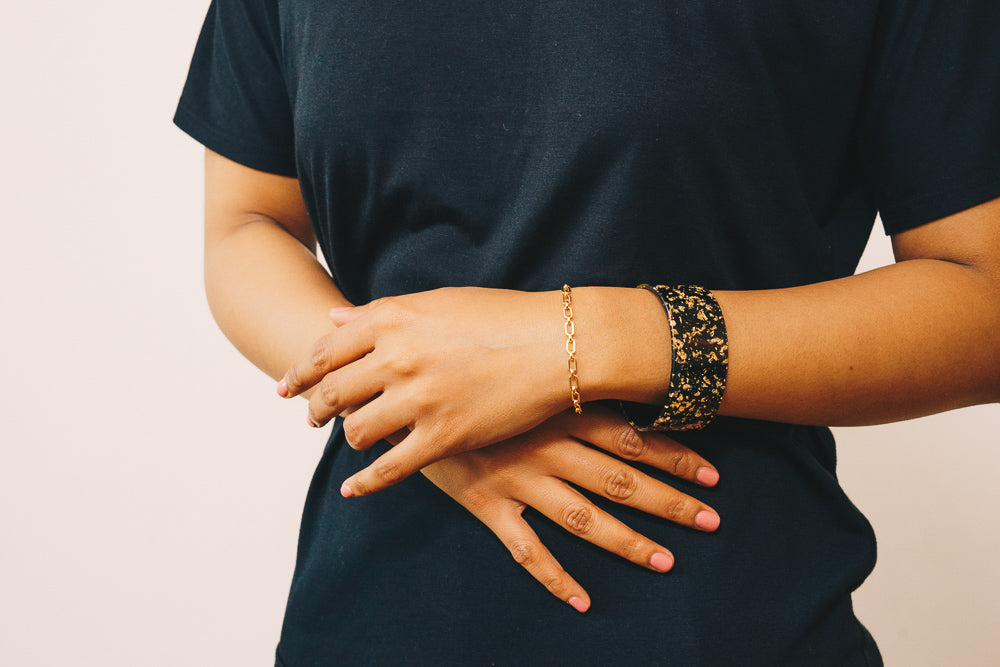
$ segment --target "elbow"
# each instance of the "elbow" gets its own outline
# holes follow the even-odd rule
[[[984,341],[987,373],[987,403],[1000,403],[1000,271],[988,272],[987,302],[985,306],[990,314],[984,333],[986,337]]]
[[[985,372],[983,377],[984,391],[983,403],[1000,403],[1000,290],[998,288],[996,296],[992,301],[991,310],[993,316],[984,333],[982,344],[983,355],[982,362],[982,367]],[[979,355],[973,355],[972,363],[980,363],[974,358]]]
[[[993,363],[991,376],[988,383],[987,390],[987,395],[985,403],[996,403],[1000,404],[1000,361]],[[993,352],[995,357],[1000,357],[1000,344],[995,344]]]
[[[968,355],[968,363],[971,368],[970,376],[979,378],[980,392],[976,404],[1000,403],[1000,260],[971,262],[964,265],[976,279],[967,284],[965,289],[973,290],[978,297],[968,305],[977,315],[970,314],[970,321],[974,323],[975,339]]]
[[[960,286],[970,298],[965,303],[965,312],[962,316],[968,324],[967,335],[962,345],[965,351],[965,360],[958,374],[965,378],[966,398],[963,402],[969,405],[1000,403],[1000,273],[995,264],[972,264],[962,265],[974,278]]]
[[[984,329],[981,344],[982,356],[973,354],[970,363],[975,364],[982,363],[983,375],[983,400],[979,403],[1000,403],[1000,288],[996,288],[988,308],[992,316]]]

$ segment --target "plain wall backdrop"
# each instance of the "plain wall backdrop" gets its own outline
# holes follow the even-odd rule
[[[0,255],[3,384],[0,389],[0,650],[3,664],[23,666],[271,666],[292,569],[301,505],[325,436],[303,426],[304,404],[277,399],[271,382],[242,359],[216,329],[206,306],[201,283],[202,149],[170,123],[207,1],[160,2],[34,0],[0,6],[0,210],[4,216]],[[871,628],[889,665],[1000,665],[1000,510],[998,506],[1000,406],[991,405],[889,426],[839,430],[841,479],[849,494],[874,524],[879,540],[879,565],[855,597],[858,616]],[[877,228],[863,263],[866,268],[891,262],[888,242]]]

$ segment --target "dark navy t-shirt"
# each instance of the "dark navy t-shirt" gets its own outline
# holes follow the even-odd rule
[[[541,290],[571,285],[699,284],[714,289],[767,289],[831,280],[853,273],[878,210],[888,233],[897,233],[1000,196],[1000,4],[992,0],[734,0],[510,1],[475,3],[429,1],[214,0],[174,121],[208,148],[256,169],[298,177],[320,244],[339,289],[353,302],[456,284]],[[372,498],[342,500],[339,483],[382,451],[354,452],[336,426],[314,476],[304,512],[297,563],[278,652],[278,664],[493,664],[850,665],[881,664],[871,640],[852,613],[850,595],[874,565],[875,543],[870,527],[836,483],[834,443],[828,429],[720,418],[705,431],[676,436],[717,465],[723,481],[711,491],[664,478],[717,508],[724,520],[717,534],[699,533],[599,500],[598,504],[674,552],[678,563],[669,575],[652,573],[593,547],[527,511],[542,540],[593,597],[592,610],[581,616],[529,577],[483,525],[419,475]]]

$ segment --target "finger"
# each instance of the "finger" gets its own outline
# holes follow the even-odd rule
[[[345,498],[370,495],[399,483],[422,468],[439,459],[445,457],[443,453],[437,454],[431,444],[423,436],[423,431],[414,430],[401,442],[380,456],[368,466],[345,481],[341,488],[341,493]],[[378,399],[352,415],[354,417],[382,399]],[[345,420],[345,430],[350,419]]]
[[[659,432],[640,432],[631,427],[620,415],[608,409],[596,406],[583,415],[564,420],[569,434],[574,437],[603,449],[624,459],[649,464],[683,479],[708,487],[714,486],[719,481],[719,473],[712,464],[692,450]]]
[[[343,426],[345,438],[352,448],[358,450],[367,450],[381,440],[409,426],[413,420],[412,415],[404,411],[390,395],[383,394],[359,407],[346,417]]]
[[[535,532],[524,520],[522,516],[524,505],[511,500],[511,507],[489,513],[473,511],[476,516],[498,537],[511,554],[514,560],[556,597],[566,602],[582,613],[589,609],[591,602],[589,596],[582,586],[572,578],[540,540]]]
[[[390,435],[385,437],[384,439],[394,445],[399,444],[410,432],[410,428],[403,428]],[[340,416],[347,417],[359,408],[356,407],[352,407],[344,410]]]
[[[610,552],[618,555],[636,564],[658,572],[667,572],[673,567],[674,559],[669,550],[635,531],[594,505],[580,493],[561,480],[550,477],[545,480],[533,483],[530,488],[524,489],[521,498],[528,504],[568,531]]]
[[[364,314],[388,301],[391,297],[383,297],[359,306],[336,307],[331,309],[329,313],[331,319],[336,326],[342,326],[356,319]]]
[[[325,375],[362,357],[374,348],[374,336],[370,326],[366,326],[366,320],[360,320],[336,329],[318,339],[305,356],[292,365],[278,384],[277,390],[279,395],[285,398],[290,398],[297,395],[318,383]]]
[[[316,390],[309,399],[308,418],[312,426],[322,426],[334,417],[353,407],[361,405],[383,390],[381,379],[374,371],[370,358],[367,356],[324,376],[316,386]]]
[[[574,452],[572,465],[566,465],[566,455],[553,456],[551,461],[552,471],[556,476],[616,502],[685,526],[709,532],[716,530],[721,523],[718,513],[708,505],[635,469],[631,466],[594,449],[577,443],[579,451]]]
[[[332,308],[329,312],[329,316],[335,326],[341,326],[355,319],[367,311],[361,307],[351,306],[341,306]]]

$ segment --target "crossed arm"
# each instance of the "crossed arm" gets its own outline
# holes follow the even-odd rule
[[[488,524],[528,570],[558,596],[583,611],[589,604],[585,591],[558,566],[519,516],[526,502],[524,475],[569,481],[615,497],[613,479],[629,479],[628,501],[656,514],[702,530],[714,530],[719,520],[710,507],[655,481],[635,477],[631,468],[609,457],[591,466],[602,471],[596,482],[576,455],[579,437],[602,449],[631,452],[708,487],[718,478],[710,464],[662,435],[639,436],[610,414],[587,407],[582,422],[557,417],[569,404],[561,342],[561,311],[556,293],[529,294],[496,290],[452,290],[409,295],[327,316],[331,308],[350,307],[312,254],[315,243],[296,180],[254,171],[208,152],[206,160],[206,286],[212,311],[224,332],[243,354],[274,378],[283,378],[282,394],[310,393],[310,420],[320,424],[380,393],[379,397],[347,418],[344,430],[352,446],[363,448],[386,436],[406,440],[345,483],[345,496],[372,493],[419,469]],[[894,421],[1000,398],[1000,204],[997,200],[894,237],[897,264],[859,276],[784,290],[717,293],[730,335],[730,379],[721,412],[726,415],[802,423],[858,424]],[[645,291],[612,288],[574,288],[584,399],[619,398],[655,404],[663,399],[669,374],[669,333],[658,301]],[[580,495],[563,482],[541,510],[591,540],[653,570],[664,571],[673,563],[669,551],[583,504]],[[487,376],[505,388],[486,407],[464,388]],[[649,344],[632,346],[633,337]]]

